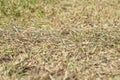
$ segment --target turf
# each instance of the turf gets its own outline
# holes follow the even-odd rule
[[[120,80],[120,7],[120,0],[62,0],[7,0],[0,0],[0,80]]]

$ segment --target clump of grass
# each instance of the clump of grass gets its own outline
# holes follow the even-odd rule
[[[36,10],[36,6],[38,5],[38,0],[19,0],[11,1],[1,0],[0,3],[1,4],[0,7],[1,5],[0,9],[2,14],[6,16],[20,17],[24,16],[25,15],[32,15],[30,14]]]

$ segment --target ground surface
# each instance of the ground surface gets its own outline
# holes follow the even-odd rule
[[[11,1],[5,0],[0,0],[0,80],[120,80],[120,0],[9,0]]]

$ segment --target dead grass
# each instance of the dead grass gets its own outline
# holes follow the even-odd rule
[[[120,0],[102,0],[101,1],[97,0],[68,0],[70,1],[64,0],[29,0],[23,1],[25,0],[18,0],[12,1],[0,0],[0,11],[1,9],[0,16],[0,80],[119,80],[120,78],[120,27]]]

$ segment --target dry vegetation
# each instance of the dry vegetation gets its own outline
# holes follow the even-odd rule
[[[120,0],[0,0],[0,80],[120,80]]]

